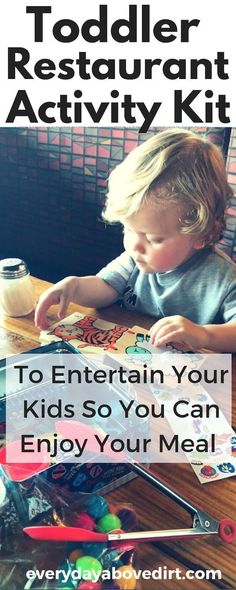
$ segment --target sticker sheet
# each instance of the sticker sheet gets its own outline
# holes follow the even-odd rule
[[[118,360],[117,354],[127,355],[127,366],[144,365],[151,366],[156,355],[158,354],[158,361],[170,378],[169,383],[170,387],[157,389],[153,393],[157,401],[164,401],[168,411],[168,403],[173,403],[173,397],[176,393],[176,387],[171,387],[171,363],[173,359],[172,354],[175,353],[175,365],[182,364],[183,354],[187,351],[176,349],[172,344],[158,349],[151,345],[148,330],[136,325],[130,328],[77,312],[50,326],[50,330],[41,332],[40,339],[43,344],[63,340],[70,343],[75,349],[85,354],[96,353],[98,360],[102,358],[108,363],[109,359]],[[200,482],[205,483],[230,477],[236,475],[236,435],[222,413],[217,424],[217,432],[215,422],[211,424],[203,418],[194,419],[189,426],[196,434],[197,438],[210,438],[212,432],[216,432],[217,445],[214,454],[206,454],[194,452],[186,455],[190,464]],[[195,388],[191,395],[192,404],[198,399],[205,403],[213,402],[207,391]],[[202,356],[196,353],[188,356],[188,365],[194,367],[194,361],[199,362]],[[178,430],[178,425],[172,413],[170,425],[174,431]],[[188,434],[185,427],[184,437]],[[205,454],[206,460],[202,459]]]
[[[205,408],[214,404],[214,400],[204,388],[196,385],[192,390],[186,390],[186,395],[183,395],[183,391],[179,393],[171,388],[156,388],[153,392],[157,401],[164,401],[168,421],[173,431],[178,434],[179,438],[192,438],[194,430],[194,438],[206,441],[207,445],[211,446],[211,442],[212,432],[215,436],[215,450],[204,452],[195,450],[185,454],[200,483],[208,483],[211,481],[228,478],[236,475],[236,436],[234,431],[226,419],[222,411],[220,410],[218,419],[206,417]],[[183,399],[190,404],[189,411],[199,405],[203,413],[203,417],[190,417],[189,420],[184,422],[184,433],[181,422],[172,411],[170,414],[171,418],[168,418],[168,409],[172,410],[174,400]]]
[[[151,364],[153,354],[162,354],[166,352],[181,352],[176,350],[174,346],[168,345],[162,348],[158,349],[150,344],[150,338],[147,330],[139,326],[134,326],[130,328],[100,319],[94,316],[90,316],[76,312],[60,321],[53,324],[49,330],[40,332],[40,340],[43,344],[47,344],[51,342],[63,340],[70,343],[77,350],[84,353],[98,353],[99,349],[110,353],[127,355],[127,361]]]

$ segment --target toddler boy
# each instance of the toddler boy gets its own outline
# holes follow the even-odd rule
[[[64,318],[70,301],[91,307],[101,307],[109,305],[121,298],[125,307],[154,316],[156,320],[150,331],[151,343],[158,347],[170,342],[182,343],[191,349],[208,348],[218,352],[236,352],[236,266],[225,254],[214,245],[219,239],[224,223],[224,212],[232,192],[227,182],[223,158],[218,148],[204,139],[184,129],[168,129],[151,138],[132,151],[123,162],[112,171],[109,180],[109,190],[103,218],[109,222],[121,222],[124,229],[124,252],[94,276],[82,277],[68,277],[47,290],[41,297],[36,310],[35,320],[37,327],[47,329],[46,312],[51,305],[59,304],[58,318]]]

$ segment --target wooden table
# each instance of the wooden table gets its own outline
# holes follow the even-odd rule
[[[212,590],[216,587],[223,589],[236,589],[236,543],[230,544],[224,543],[215,535],[207,537],[153,544],[147,543],[139,546],[140,563],[139,568],[152,570],[161,566],[170,569],[181,568],[183,576],[188,569],[199,570],[211,569],[222,571],[222,580],[211,581],[197,579],[193,580],[174,580],[142,581],[142,588],[149,590]],[[236,482],[235,478],[212,482],[206,485],[200,485],[189,464],[157,464],[152,466],[153,470],[168,483],[195,503],[199,504],[214,518],[220,520],[226,517],[236,519]],[[190,524],[184,511],[157,491],[142,479],[138,478],[112,492],[108,497],[118,502],[131,502],[136,509],[141,527],[147,529],[160,528],[182,528]],[[32,314],[24,318],[2,318],[0,330],[0,357],[38,347],[38,332],[34,325]],[[121,310],[115,306],[97,311],[92,309],[71,305],[68,314],[76,310],[95,315],[105,319],[129,326],[136,324],[149,328],[153,322],[152,318],[135,313]],[[233,423],[236,428],[236,355],[233,360],[233,390],[234,394],[233,413]],[[38,279],[33,279],[35,286],[37,298],[51,284]],[[56,308],[50,308],[50,321],[57,321]]]

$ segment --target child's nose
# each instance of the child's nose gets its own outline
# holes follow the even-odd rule
[[[145,252],[145,247],[142,238],[137,236],[135,240],[134,239],[133,247],[133,251],[138,252],[142,254],[146,253]]]

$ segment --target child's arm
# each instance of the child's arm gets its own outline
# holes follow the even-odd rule
[[[236,320],[233,320],[225,324],[219,325],[206,325],[205,328],[208,339],[207,348],[208,348],[216,352],[236,352]]]
[[[72,276],[66,278],[52,286],[41,295],[36,308],[35,317],[35,324],[40,329],[48,329],[48,322],[46,316],[47,311],[51,305],[59,304],[58,318],[61,319],[65,317],[68,305],[72,302],[89,307],[103,307],[113,304],[118,298],[118,292],[101,278],[97,276],[78,277]]]
[[[183,343],[190,349],[195,350],[203,348],[206,348],[216,352],[236,352],[236,320],[233,320],[227,323],[218,325],[208,324],[210,325],[199,325],[181,316],[176,315],[163,318],[155,323],[150,330],[150,342],[155,346],[160,347],[170,342],[176,342]]]
[[[48,324],[46,316],[47,311],[51,305],[59,304],[58,318],[61,319],[66,315],[67,308],[70,302],[78,303],[87,307],[104,307],[110,305],[115,302],[124,291],[129,277],[134,267],[134,262],[125,251],[121,255],[112,261],[95,276],[79,277],[74,276],[68,277],[59,282],[43,293],[40,298],[36,309],[35,318],[35,323],[38,328],[43,329],[48,329]]]

